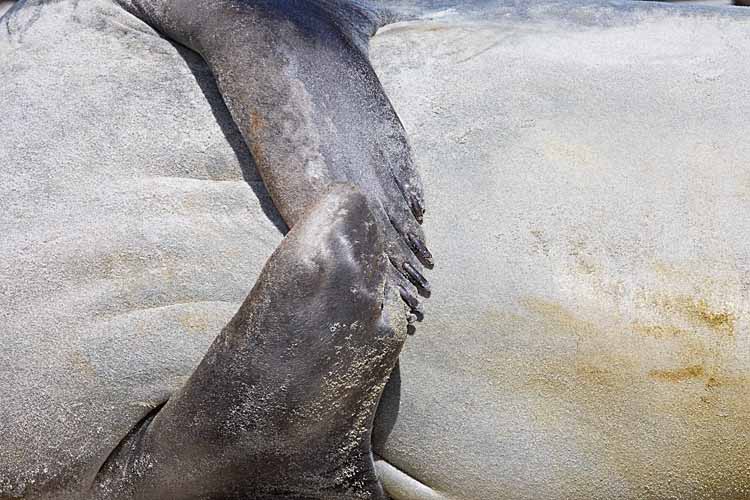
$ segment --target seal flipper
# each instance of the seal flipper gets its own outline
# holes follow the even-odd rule
[[[380,499],[385,497],[375,474],[370,441],[374,415],[381,393],[404,342],[406,326],[401,302],[387,289],[383,236],[364,196],[349,188],[338,188],[326,197],[304,220],[295,226],[268,261],[257,282],[237,314],[223,330],[185,386],[109,460],[96,485],[100,498],[177,499],[271,499]]]
[[[200,53],[209,64],[228,108],[250,148],[259,171],[275,205],[289,227],[295,226],[335,183],[345,182],[356,185],[369,199],[386,232],[386,251],[397,273],[399,287],[429,295],[429,286],[423,275],[423,265],[433,265],[420,224],[425,209],[423,189],[403,127],[366,56],[366,39],[390,17],[364,0],[281,1],[277,0],[195,2],[186,0],[118,0],[165,35]]]

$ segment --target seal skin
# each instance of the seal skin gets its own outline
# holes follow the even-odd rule
[[[363,194],[342,186],[331,193],[293,229],[270,258],[244,304],[216,340],[187,383],[158,412],[143,421],[113,453],[102,468],[91,495],[98,499],[385,499],[375,473],[371,449],[371,429],[380,396],[399,355],[407,331],[401,300],[387,289],[383,234]]]
[[[423,190],[403,127],[367,58],[367,39],[389,19],[388,13],[361,0],[284,1],[280,0],[245,1],[121,0],[125,7],[167,37],[199,53],[210,66],[230,112],[252,152],[259,171],[278,211],[290,228],[335,184],[342,182],[354,184],[370,199],[376,216],[386,230],[386,250],[393,267],[391,278],[412,310],[412,319],[421,318],[422,312],[416,292],[428,297],[431,288],[423,275],[423,264],[431,268],[433,259],[420,226],[425,209]]]

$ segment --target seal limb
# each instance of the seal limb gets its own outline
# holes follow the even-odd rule
[[[94,489],[94,497],[113,499],[381,499],[385,496],[376,476],[371,449],[371,430],[379,399],[405,339],[406,324],[402,302],[387,288],[384,237],[364,195],[346,186],[334,190],[306,217],[293,228],[269,260],[245,302],[217,338],[185,386],[127,437],[101,470]]]
[[[212,2],[185,0],[120,0],[128,9],[164,35],[198,52],[207,62],[230,111],[253,154],[260,173],[276,207],[288,226],[293,228],[335,183],[352,183],[370,199],[375,213],[386,231],[386,250],[394,269],[392,279],[414,311],[419,312],[417,292],[429,296],[429,284],[423,274],[423,265],[431,267],[433,261],[420,226],[425,208],[423,190],[402,125],[371,66],[367,54],[367,40],[389,17],[363,0],[260,0],[256,1],[222,0]]]

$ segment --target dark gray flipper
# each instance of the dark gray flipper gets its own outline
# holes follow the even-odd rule
[[[122,444],[101,470],[95,489],[97,498],[160,499],[377,499],[385,498],[375,473],[371,449],[371,430],[378,401],[403,344],[406,330],[403,305],[386,287],[386,261],[382,231],[362,194],[343,186],[330,193],[308,216],[295,226],[269,260],[243,306],[218,337],[185,386],[155,416],[147,418]]]
[[[292,228],[335,183],[346,182],[357,186],[370,199],[376,216],[386,230],[386,250],[394,269],[392,276],[406,301],[417,310],[416,291],[429,296],[429,285],[423,275],[423,265],[433,265],[420,224],[424,211],[423,190],[402,125],[369,62],[366,51],[367,39],[390,17],[364,0],[263,0],[251,1],[231,0],[206,1],[180,0],[119,0],[127,8],[163,34],[201,54],[212,69],[226,104],[254,155],[258,169],[275,204],[287,224]]]

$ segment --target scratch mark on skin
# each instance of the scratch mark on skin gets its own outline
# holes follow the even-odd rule
[[[467,57],[456,62],[456,64],[462,64],[476,58],[485,53],[499,46],[502,41],[496,41],[488,46],[478,51]]]

